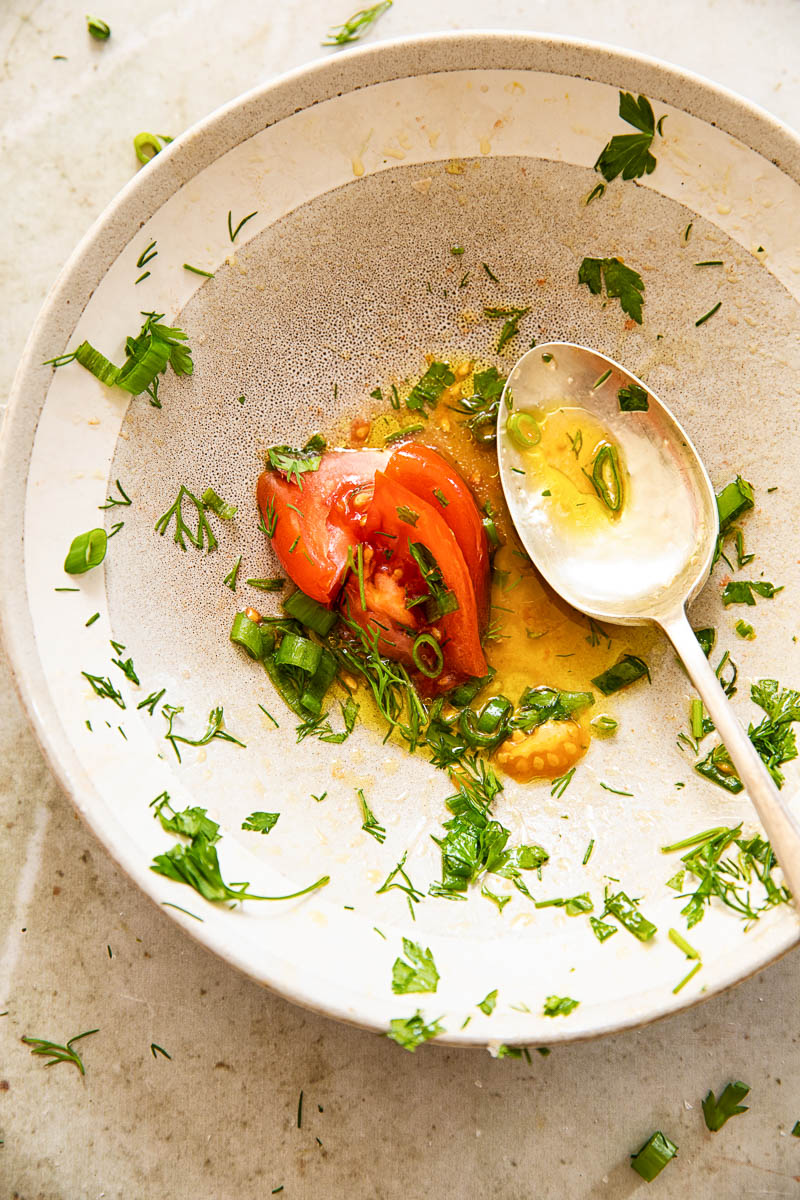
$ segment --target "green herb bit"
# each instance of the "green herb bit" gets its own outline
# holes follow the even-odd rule
[[[669,939],[682,951],[688,959],[700,959],[700,953],[685,940],[678,930],[670,928],[668,932]]]
[[[161,151],[167,145],[174,139],[163,135],[156,135],[143,131],[134,136],[133,141],[134,150],[137,158],[141,164],[145,165]]]
[[[344,24],[334,27],[328,31],[328,40],[323,42],[322,46],[337,46],[349,44],[360,39],[368,28],[372,25],[392,6],[393,0],[380,0],[382,1],[366,9],[360,10],[352,15]]]
[[[644,677],[651,683],[649,670],[645,662],[637,656],[626,654],[621,657],[617,663],[598,676],[592,679],[592,683],[606,696],[610,695]]]
[[[613,718],[607,714],[601,714],[590,721],[590,726],[596,736],[607,737],[615,734],[618,728],[618,722]]]
[[[687,974],[679,982],[672,990],[672,994],[678,994],[683,988],[702,968],[702,963],[698,961]]]
[[[254,210],[239,221],[234,230],[232,223],[232,211],[228,211],[227,224],[230,242],[234,243],[238,234],[245,224],[256,216],[258,210]]]
[[[496,1006],[498,995],[498,989],[495,989],[487,994],[482,1001],[478,1002],[477,1006],[486,1016],[491,1016]]]
[[[756,602],[754,593],[764,598],[770,599],[783,590],[783,585],[776,586],[766,581],[750,581],[738,580],[729,582],[722,591],[722,602],[726,607],[735,604],[745,604],[749,606],[755,606]]]
[[[258,832],[264,835],[268,834],[274,828],[281,814],[272,812],[254,811],[245,820],[242,824],[242,829],[248,831]]]
[[[708,658],[713,650],[716,640],[716,629],[712,627],[706,627],[693,631],[704,652],[705,656]]]
[[[403,937],[403,951],[409,963],[398,957],[394,962],[392,974],[392,991],[397,994],[436,992],[440,976],[438,972],[430,949],[424,949],[418,944]]]
[[[594,200],[603,196],[606,189],[605,183],[598,183],[591,191],[586,198],[585,205],[587,206]]]
[[[596,917],[590,916],[589,921],[594,934],[601,943],[603,942],[618,932],[618,927],[609,923],[603,921]]]
[[[649,406],[648,394],[645,389],[635,384],[622,387],[618,391],[618,402],[620,411],[628,412],[649,411]]]
[[[661,135],[662,116],[657,125],[651,104],[645,96],[639,95],[638,100],[630,93],[621,91],[619,95],[619,117],[640,132],[634,134],[614,135],[602,150],[593,168],[602,174],[608,183],[620,175],[625,181],[639,178],[652,173],[656,166],[656,160],[650,149],[657,133]]]
[[[565,773],[552,781],[550,796],[560,799],[573,779],[576,769],[574,766]]]
[[[741,619],[738,619],[735,625],[735,630],[738,636],[747,640],[753,640],[756,636],[753,626]]]
[[[384,445],[389,445],[423,431],[426,426],[422,423],[412,423],[399,429],[394,432],[387,435],[384,440]]]
[[[89,33],[95,40],[102,41],[107,41],[111,35],[111,30],[109,25],[104,21],[98,18],[92,17],[87,15],[87,28]]]
[[[364,796],[363,790],[359,788],[357,792],[363,818],[362,830],[366,832],[381,844],[385,841],[386,835],[386,830],[379,822],[371,810]]]
[[[109,496],[104,504],[97,507],[102,510],[118,506],[130,506],[132,502],[117,478],[115,485],[119,493],[119,498]]]
[[[425,373],[414,386],[406,400],[406,407],[411,411],[418,411],[424,415],[426,408],[434,408],[444,390],[455,382],[455,375],[447,362],[433,361]]]
[[[111,659],[112,664],[117,666],[123,673],[130,682],[138,686],[140,681],[134,667],[132,656],[123,661],[120,657]]]
[[[481,895],[493,902],[496,906],[500,914],[502,914],[504,907],[513,898],[508,894],[498,894],[494,893],[484,884],[481,888]]]
[[[723,266],[724,264],[723,260],[702,260],[704,261],[699,261],[694,264],[697,267],[712,267]]]
[[[795,1123],[791,1131],[791,1136],[795,1137],[800,1138],[800,1120],[795,1122]]]
[[[84,1065],[78,1052],[73,1049],[74,1043],[99,1031],[98,1029],[92,1029],[75,1036],[62,1045],[48,1040],[36,1038],[26,1035],[21,1038],[22,1042],[31,1047],[31,1055],[47,1057],[51,1060],[45,1063],[46,1068],[61,1062],[69,1062],[77,1068],[81,1075],[85,1075]]]
[[[100,613],[98,611],[89,617],[89,619],[85,623],[85,627],[89,627],[95,623],[100,617]]]
[[[592,386],[592,390],[596,390],[604,384],[608,379],[611,375],[612,371],[610,367],[598,378]]]
[[[235,592],[238,576],[241,566],[242,556],[240,555],[235,562],[223,581],[223,585],[228,587],[231,591]]]
[[[121,709],[125,709],[126,705],[121,693],[115,688],[110,678],[97,676],[86,672],[81,672],[82,676],[88,681],[94,692],[98,697],[110,699]]]
[[[422,1012],[418,1009],[412,1017],[391,1019],[389,1029],[385,1036],[394,1041],[403,1048],[413,1053],[419,1045],[434,1038],[445,1031],[438,1018],[426,1024]]]
[[[496,368],[492,367],[483,372],[476,372],[473,377],[474,394],[469,397],[462,397],[455,407],[455,411],[468,414],[469,419],[465,423],[473,437],[480,445],[491,445],[495,443],[500,400],[507,378],[499,374]]]
[[[653,1133],[637,1153],[631,1156],[631,1167],[648,1183],[653,1181],[660,1173],[671,1159],[678,1154],[678,1147],[661,1132],[657,1131]]]
[[[178,843],[165,853],[155,857],[150,869],[175,881],[191,886],[206,899],[213,902],[251,900],[280,901],[298,898],[325,886],[329,881],[329,876],[324,876],[305,889],[283,896],[266,896],[251,894],[246,890],[249,884],[228,885],[222,878],[216,848],[201,834],[193,838],[190,847]]]
[[[201,748],[216,739],[227,741],[245,749],[245,744],[223,729],[224,713],[222,706],[216,707],[209,712],[208,726],[205,732],[198,739],[192,739],[173,732],[173,725],[176,717],[184,711],[182,707],[163,705],[162,714],[168,722],[168,727],[164,737],[171,743],[179,762],[182,762],[178,743]]]
[[[169,1053],[160,1046],[155,1043],[151,1043],[150,1049],[154,1058],[157,1058],[159,1054],[165,1058],[171,1061],[172,1057]]]
[[[138,258],[136,264],[137,269],[141,269],[147,265],[152,259],[158,255],[157,247],[157,240],[152,240]]]
[[[302,473],[315,472],[319,469],[326,445],[323,439],[318,440],[314,437],[300,450],[284,445],[270,447],[267,452],[267,465],[268,469],[284,474],[290,484],[293,477],[300,490],[302,490]]]
[[[750,1086],[738,1081],[728,1083],[720,1094],[719,1099],[715,1098],[713,1091],[709,1090],[702,1102],[702,1109],[707,1128],[712,1132],[718,1132],[731,1117],[745,1112],[749,1110],[739,1102],[749,1094]]]
[[[524,1057],[530,1065],[531,1060],[529,1050],[525,1047],[511,1047],[501,1043],[497,1048],[496,1055],[497,1059],[503,1059],[507,1058],[520,1059]]]
[[[609,914],[615,917],[617,921],[640,941],[645,942],[650,941],[657,931],[657,927],[645,917],[638,909],[638,901],[632,900],[626,893],[620,891],[612,895],[606,894],[603,916]]]
[[[599,498],[611,512],[619,512],[622,508],[624,496],[623,480],[616,447],[609,443],[604,443],[597,452],[592,467],[591,481]]]
[[[711,309],[698,319],[695,322],[695,326],[698,327],[702,325],[715,315],[721,307],[722,302],[718,301]]]
[[[482,267],[487,276],[495,283],[499,283],[500,281],[496,275],[486,262],[482,262]]]
[[[154,714],[155,706],[165,694],[167,689],[163,688],[159,691],[151,694],[137,705],[137,710],[147,709],[151,718]]]
[[[582,861],[582,865],[585,866],[587,865],[592,855],[595,843],[595,839],[591,839],[589,842]]]
[[[207,278],[214,278],[214,272],[207,271],[184,262],[183,267],[188,272]]]
[[[78,535],[72,541],[64,563],[64,571],[69,574],[74,575],[82,574],[99,565],[105,557],[107,548],[108,537],[104,529],[97,528]]]
[[[394,889],[400,889],[406,896],[412,919],[415,919],[413,905],[424,899],[424,894],[415,888],[405,868],[408,851],[406,851],[375,894],[382,894]]]
[[[186,548],[185,537],[195,547],[209,553],[217,547],[217,540],[206,517],[203,503],[181,484],[176,499],[170,507],[157,521],[154,528],[163,537],[174,516],[175,526],[174,540],[184,552]],[[193,531],[184,518],[182,506],[185,499],[193,505],[197,515],[197,529]]]
[[[148,806],[154,810],[153,816],[159,820],[164,830],[184,837],[191,838],[201,835],[206,838],[209,843],[214,844],[220,840],[219,824],[207,816],[207,810],[196,806],[189,807],[177,813],[171,806],[169,793],[165,791],[154,798]]]
[[[578,1006],[580,1002],[569,997],[560,997],[556,995],[551,995],[546,998],[543,1007],[543,1015],[551,1017],[555,1017],[559,1015],[567,1016]]]
[[[143,281],[151,275],[151,273],[149,270],[143,272],[135,281],[134,286],[138,284]]]
[[[244,582],[248,585],[264,592],[279,592],[283,587],[286,581],[284,577],[272,577],[270,578],[249,578]]]
[[[628,267],[618,258],[595,258],[585,257],[580,265],[577,283],[586,285],[593,295],[601,294],[604,284],[608,298],[619,298],[622,310],[638,324],[642,324],[642,313],[644,285],[642,278],[636,271]]]
[[[459,245],[455,245],[450,247],[450,253],[454,256],[459,257],[463,256],[464,252],[464,247]]]
[[[496,352],[500,354],[506,345],[519,331],[518,327],[520,320],[530,312],[530,307],[521,308],[515,307],[484,307],[484,317],[492,320],[503,319],[504,323],[497,343]]]

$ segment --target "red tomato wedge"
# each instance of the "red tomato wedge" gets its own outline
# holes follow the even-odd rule
[[[442,632],[441,642],[445,667],[450,671],[469,676],[484,676],[488,671],[481,643],[475,591],[468,567],[454,532],[434,505],[379,470],[375,475],[374,495],[367,511],[363,535],[373,550],[370,583],[372,587],[379,586],[375,575],[385,574],[395,579],[397,593],[401,593],[400,585],[415,579],[413,591],[418,593],[426,590],[418,567],[409,549],[409,542],[422,544],[434,558],[442,577],[445,588],[453,593],[459,608],[437,619],[433,624]],[[383,607],[376,616],[379,621],[391,592],[388,585],[381,589],[384,594]],[[415,606],[408,610],[415,619],[408,622],[413,629],[417,627]],[[391,614],[395,620],[403,613]]]
[[[324,453],[318,471],[305,473],[290,482],[278,471],[265,471],[258,479],[257,500],[268,529],[274,529],[271,541],[284,570],[303,592],[322,604],[333,604],[341,587],[348,564],[348,552],[363,539],[363,515],[371,495],[375,474],[386,465],[387,452],[376,450],[331,450]]]
[[[480,626],[484,626],[488,615],[489,593],[489,552],[488,541],[481,517],[470,489],[455,469],[435,449],[416,443],[407,443],[394,451],[385,470],[386,478],[395,480],[417,496],[425,500],[438,512],[454,534],[473,582]]]

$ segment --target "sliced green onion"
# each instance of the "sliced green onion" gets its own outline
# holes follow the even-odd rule
[[[653,1133],[636,1154],[631,1156],[631,1166],[645,1181],[650,1182],[657,1177],[666,1165],[678,1152],[678,1147],[661,1132],[657,1131]]]
[[[147,132],[141,132],[133,138],[133,144],[136,155],[141,164],[146,164],[161,151],[163,147],[162,140],[155,135]]]
[[[423,431],[426,426],[422,423],[413,423],[399,429],[385,437],[384,444],[389,445],[404,438]]]
[[[82,574],[99,565],[103,560],[106,554],[108,537],[104,529],[97,528],[76,536],[71,544],[64,563],[65,572],[72,575]]]
[[[695,697],[691,699],[690,710],[690,724],[692,737],[698,742],[703,736],[703,719],[704,715],[703,702],[699,698]]]
[[[314,675],[319,665],[323,648],[306,638],[292,633],[285,633],[275,656],[275,662],[277,666],[286,667],[294,667],[304,671],[309,675]]]
[[[230,641],[242,647],[252,659],[257,661],[263,658],[265,650],[262,633],[262,626],[258,623],[251,620],[244,612],[239,612],[234,618],[230,633]]]
[[[285,582],[284,577],[273,577],[271,578],[249,578],[245,581],[248,585],[266,592],[277,592],[281,590]]]
[[[631,655],[624,655],[615,664],[600,675],[592,679],[592,683],[606,696],[610,695],[636,681],[644,676],[650,681],[650,674],[647,665],[641,658]]]
[[[670,928],[668,932],[668,937],[685,955],[689,959],[700,959],[700,953],[685,940],[678,930]]]
[[[537,422],[529,413],[517,411],[510,414],[506,423],[506,432],[516,447],[521,450],[531,449],[541,441],[541,431]]]
[[[337,662],[333,654],[325,648],[321,648],[321,655],[318,667],[307,683],[300,697],[300,702],[304,708],[315,716],[321,715],[323,699],[337,672]]]
[[[283,608],[287,614],[322,637],[327,636],[338,620],[338,615],[299,590],[291,594],[283,603]]]
[[[170,345],[165,341],[153,335],[145,349],[139,349],[129,357],[123,367],[117,371],[116,384],[134,396],[138,395],[151,385],[158,375],[164,371],[170,358]]]
[[[459,709],[469,705],[483,688],[489,683],[496,673],[493,667],[485,677],[476,677],[458,686],[451,691],[448,696],[449,703],[454,707]]]
[[[203,493],[201,497],[201,501],[204,507],[211,510],[219,517],[224,520],[229,520],[233,519],[237,511],[237,506],[226,503],[217,493],[213,488],[209,487]]]
[[[85,340],[75,351],[75,359],[88,370],[102,383],[108,386],[114,386],[118,381],[119,369]]]
[[[503,722],[507,719],[513,708],[512,702],[501,693],[490,698],[483,707],[477,721],[476,727],[479,732],[484,733],[495,734]]]
[[[605,902],[605,912],[612,915],[631,933],[640,941],[645,942],[650,941],[657,931],[657,927],[640,912],[635,902],[630,899],[624,891],[620,891],[612,896],[607,896]]]
[[[419,671],[428,678],[432,679],[437,678],[442,673],[444,663],[442,651],[436,639],[431,634],[423,633],[417,637],[412,648],[412,658]],[[434,653],[434,665],[430,665],[423,660],[422,655],[423,649],[428,649]]]
[[[595,734],[602,737],[611,735],[616,732],[619,723],[613,718],[606,714],[600,714],[591,721],[590,725]]]
[[[604,443],[596,455],[593,465],[591,480],[599,497],[610,511],[617,512],[621,509],[623,501],[623,487],[616,448],[608,443]]]

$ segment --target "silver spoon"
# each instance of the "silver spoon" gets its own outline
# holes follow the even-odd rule
[[[526,551],[550,586],[570,604],[595,619],[620,624],[656,624],[666,633],[689,674],[751,799],[774,850],[796,904],[800,907],[800,824],[790,810],[736,716],[687,619],[685,608],[707,581],[720,528],[713,485],[686,432],[652,391],[613,360],[588,348],[565,342],[550,342],[525,353],[508,376],[500,407],[497,443],[501,481],[512,518]],[[622,491],[617,487],[610,452],[605,454],[605,468],[597,480],[606,490],[605,515],[584,526],[577,508],[597,510],[598,501],[569,489],[563,490],[535,446],[539,426],[521,415],[574,406],[583,410],[608,432],[608,443],[620,449]],[[618,391],[633,386],[640,404],[646,395],[647,411],[620,411]],[[513,413],[515,436],[512,440],[507,424]]]

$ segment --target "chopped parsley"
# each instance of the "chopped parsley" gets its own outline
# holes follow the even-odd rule
[[[567,1016],[579,1005],[580,1001],[567,997],[560,997],[556,995],[551,995],[546,998],[543,1007],[543,1015],[553,1017],[560,1015]]]
[[[275,812],[253,811],[245,820],[242,824],[242,830],[258,832],[266,835],[273,829],[279,818],[280,814]]]
[[[577,283],[586,285],[592,294],[601,295],[604,284],[608,298],[619,298],[622,310],[638,324],[642,324],[642,313],[644,284],[640,275],[634,270],[628,267],[618,258],[597,258],[585,257],[580,265]]]
[[[425,408],[433,408],[444,390],[455,382],[455,375],[447,362],[433,361],[425,373],[413,387],[406,400],[406,407],[412,411],[417,411],[426,416]]]
[[[496,1006],[498,995],[498,989],[494,989],[487,994],[482,1001],[478,1002],[477,1006],[486,1016],[491,1016]]]
[[[426,1024],[422,1012],[418,1010],[412,1017],[392,1019],[386,1036],[410,1052],[414,1052],[419,1045],[434,1038],[445,1031],[438,1018]]]
[[[770,599],[783,590],[783,585],[778,586],[766,581],[750,581],[738,580],[729,582],[722,591],[722,602],[726,607],[735,604],[743,604],[754,607],[756,603],[754,593],[764,598]]]
[[[657,164],[651,149],[656,133],[661,134],[662,116],[657,125],[651,104],[645,96],[639,95],[638,100],[630,93],[621,91],[619,95],[619,117],[640,132],[632,134],[614,135],[602,150],[595,164],[595,170],[601,173],[608,183],[620,175],[625,181],[639,178],[652,173]]]
[[[617,663],[598,676],[592,679],[592,683],[606,696],[610,695],[644,677],[651,681],[649,670],[646,663],[639,657],[628,654],[621,656]]]
[[[293,480],[302,491],[302,474],[308,472],[316,472],[320,467],[322,455],[326,447],[323,440],[321,446],[316,437],[309,440],[303,448],[298,450],[285,445],[270,447],[267,452],[267,464],[268,468],[284,475],[290,484]]]
[[[718,1132],[730,1118],[748,1111],[748,1108],[740,1103],[750,1092],[750,1087],[740,1081],[728,1083],[720,1094],[718,1100],[714,1095],[713,1091],[709,1090],[702,1102],[702,1109],[707,1128],[712,1132]]]
[[[418,944],[403,937],[403,950],[408,962],[398,956],[394,963],[392,973],[392,991],[397,994],[436,992],[440,976],[438,972],[430,949],[424,949]]]
[[[649,401],[647,392],[641,386],[634,384],[630,384],[619,389],[618,394],[619,409],[626,412],[649,411]]]

